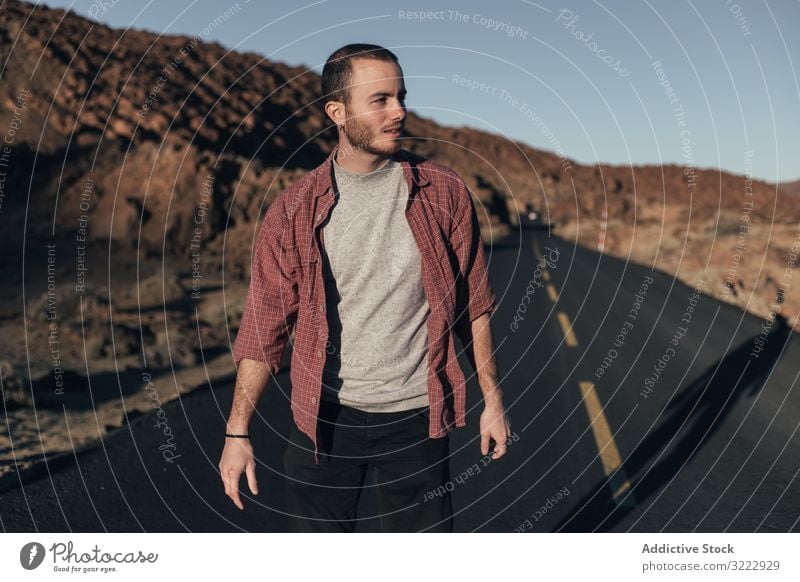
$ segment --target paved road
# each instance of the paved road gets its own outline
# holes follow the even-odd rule
[[[493,322],[507,403],[516,440],[503,460],[482,462],[478,441],[479,389],[473,377],[468,387],[468,425],[452,433],[451,469],[456,531],[631,531],[706,532],[797,531],[800,514],[800,438],[800,399],[796,390],[800,359],[797,340],[780,323],[764,326],[764,321],[702,295],[662,274],[580,248],[540,231],[530,231],[491,250],[491,277],[502,302]],[[174,462],[165,462],[162,453],[165,441],[153,415],[139,417],[89,452],[64,460],[41,477],[0,495],[0,524],[5,531],[286,531],[280,462],[289,430],[288,374],[284,372],[266,393],[252,431],[259,462],[260,495],[239,512],[224,495],[216,470],[233,380],[190,395],[163,408],[175,437]],[[367,486],[361,499],[359,531],[377,531],[374,487]]]

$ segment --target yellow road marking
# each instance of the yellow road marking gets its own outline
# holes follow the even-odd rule
[[[575,335],[568,317],[566,313],[562,312],[558,312],[557,315],[562,331],[565,337],[567,346],[570,347],[574,347],[578,346],[578,342]]]
[[[533,247],[534,253],[538,263],[540,264],[540,271],[545,281],[550,281],[551,279],[549,272],[544,263],[547,263],[544,261],[542,261],[541,253],[536,238],[533,242]],[[552,300],[555,301],[555,299]]]
[[[558,299],[558,293],[555,288],[552,284],[547,284],[546,289],[547,287],[548,294],[550,298],[555,303]]]
[[[608,483],[615,501],[619,505],[635,506],[636,502],[631,491],[631,485],[621,466],[621,458],[613,437],[612,433],[593,383],[588,381],[580,381],[579,384],[583,399],[591,424],[594,436],[599,452],[604,471],[608,479]]]

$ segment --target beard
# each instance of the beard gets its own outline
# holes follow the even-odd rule
[[[401,149],[399,140],[391,138],[380,129],[377,130],[367,123],[359,120],[356,118],[352,118],[345,123],[343,131],[346,136],[353,150],[362,151],[375,155],[384,156],[395,154]]]

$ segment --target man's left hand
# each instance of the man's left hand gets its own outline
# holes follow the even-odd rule
[[[480,419],[481,451],[484,456],[489,453],[490,441],[494,441],[495,445],[491,459],[498,459],[505,455],[508,445],[509,437],[511,434],[511,427],[502,402],[502,396],[496,396],[488,400],[482,413]]]

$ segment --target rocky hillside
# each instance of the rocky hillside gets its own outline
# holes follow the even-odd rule
[[[782,190],[784,194],[791,196],[800,196],[800,180],[795,181],[779,183],[778,187]]]
[[[98,264],[114,245],[114,264],[130,261],[141,272],[157,271],[162,262],[177,265],[167,280],[190,272],[221,275],[223,262],[227,281],[246,281],[252,235],[265,208],[278,192],[322,161],[335,142],[318,103],[319,75],[250,53],[236,53],[197,37],[161,36],[137,30],[115,30],[64,11],[9,0],[0,6],[0,131],[11,138],[1,162],[5,168],[0,234],[11,279],[22,276],[22,263],[45,253],[47,244],[56,245],[59,269],[70,273],[70,283],[89,285],[104,268]],[[690,281],[703,274],[711,292],[761,312],[774,300],[800,218],[799,200],[771,185],[714,170],[698,170],[688,177],[679,166],[585,166],[476,129],[444,127],[410,112],[404,147],[453,167],[468,183],[488,213],[480,217],[487,237],[513,227],[515,211],[530,203],[542,210],[562,235],[594,247],[600,231],[605,231],[605,251],[655,265]],[[22,314],[21,287],[10,285],[4,293],[19,299],[3,306],[6,316]],[[743,242],[739,228],[747,206],[749,230]],[[786,313],[797,313],[792,294],[787,296]],[[30,286],[42,278],[26,274]]]

